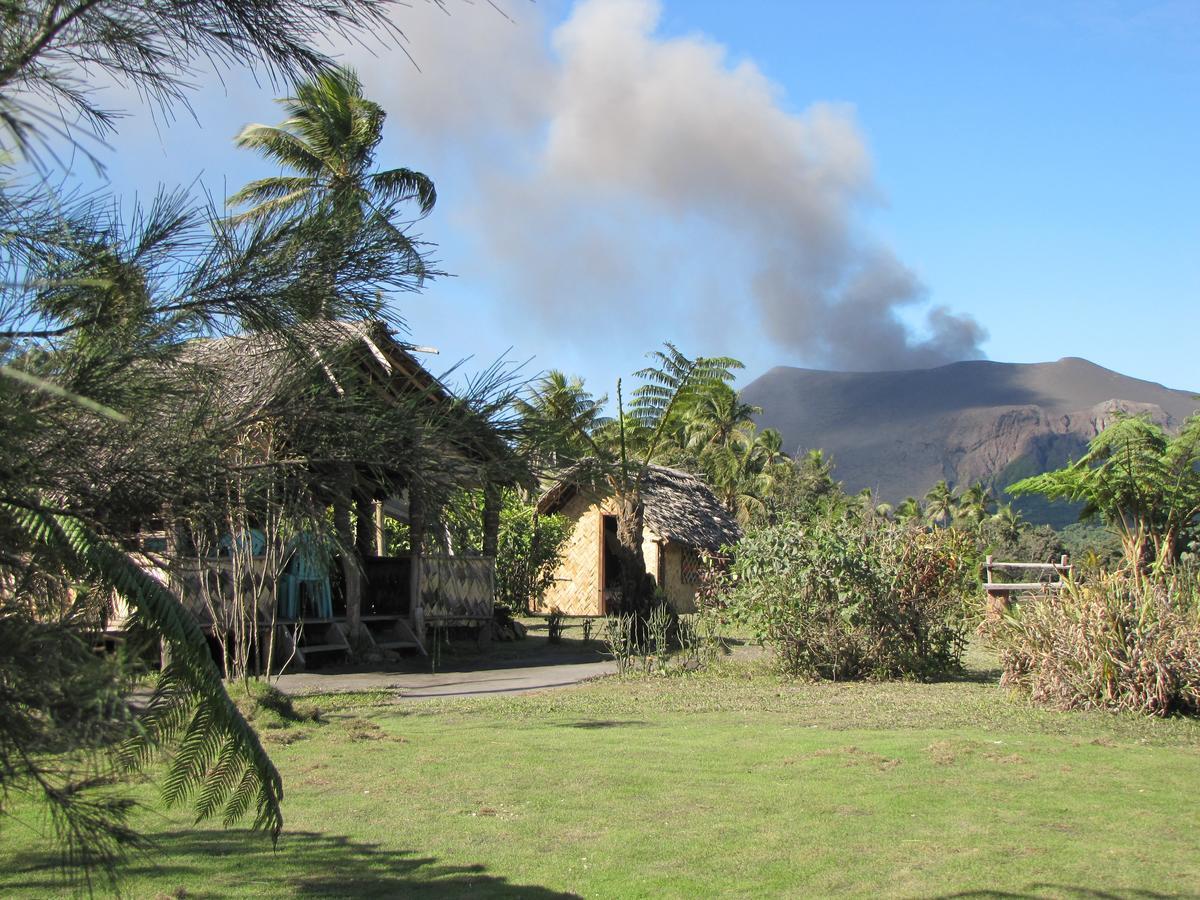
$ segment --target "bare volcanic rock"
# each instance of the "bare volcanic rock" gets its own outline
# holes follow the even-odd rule
[[[956,487],[982,480],[997,492],[1021,477],[1061,466],[1084,451],[1089,440],[1110,423],[1116,410],[1145,414],[1171,430],[1200,407],[1196,394],[1125,376],[1080,358],[1065,358],[1056,362],[1031,364],[966,361],[932,369],[890,372],[833,372],[776,366],[742,390],[743,401],[762,407],[759,426],[779,429],[788,453],[819,447],[834,457],[837,476],[851,492],[870,487],[889,503],[924,494],[941,477]],[[1070,509],[1053,509],[1036,501],[1023,503],[1022,510],[1034,520],[1065,524],[1075,517]]]

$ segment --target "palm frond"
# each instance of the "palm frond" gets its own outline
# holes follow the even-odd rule
[[[308,177],[317,178],[328,174],[328,167],[318,150],[285,128],[260,124],[252,124],[245,127],[235,138],[235,145],[241,148],[254,150],[282,166],[296,170]]]
[[[177,735],[182,725],[182,740],[170,761],[164,781],[164,796],[169,804],[181,803],[199,791],[202,799],[198,814],[203,818],[224,801],[227,822],[235,818],[237,794],[230,795],[227,772],[241,767],[253,776],[257,811],[254,825],[277,838],[282,828],[282,782],[253,729],[247,723],[226,692],[199,625],[170,591],[140,568],[123,550],[100,537],[74,516],[0,503],[31,540],[48,545],[55,551],[70,557],[92,583],[104,585],[126,599],[133,611],[135,621],[161,635],[169,650],[170,662],[150,707],[154,710],[142,735],[132,740],[126,756],[133,760],[147,760],[153,748]]]
[[[412,200],[417,200],[422,214],[428,214],[433,208],[436,202],[436,190],[433,181],[422,173],[405,168],[397,168],[373,174],[368,179],[373,190],[378,196],[387,201],[400,203]]]

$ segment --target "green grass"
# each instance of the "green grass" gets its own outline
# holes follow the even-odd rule
[[[738,662],[700,677],[600,681],[574,690],[521,697],[397,704],[375,691],[361,707],[345,694],[305,698],[322,709],[326,722],[264,732],[287,784],[287,831],[276,853],[259,835],[191,826],[187,815],[147,813],[141,822],[159,841],[159,850],[129,869],[128,896],[554,897],[812,896],[833,894],[907,896],[1146,896],[1188,894],[1200,887],[1200,800],[1200,722],[1030,710],[985,677],[943,684],[786,684],[772,677],[760,663]],[[0,849],[0,896],[37,897],[58,892],[41,839],[8,822]]]

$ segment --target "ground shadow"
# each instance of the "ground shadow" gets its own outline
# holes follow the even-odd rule
[[[1177,900],[1200,897],[1197,893],[1168,893],[1139,889],[1118,889],[1110,890],[1047,882],[1031,883],[1018,891],[975,890],[938,895],[934,900],[1015,900],[1044,900],[1049,897],[1062,898],[1077,898],[1081,900],[1143,900]]]
[[[947,681],[999,685],[1003,672],[1000,667],[970,667],[957,674],[944,679]]]
[[[456,641],[447,648],[441,648],[435,666],[428,657],[413,654],[397,661],[379,664],[340,665],[316,666],[307,670],[308,675],[331,675],[379,673],[412,674],[428,674],[435,668],[437,673],[455,673],[522,668],[532,668],[607,661],[610,657],[598,641],[563,640],[560,644],[534,637],[519,641],[478,645],[471,641]]]
[[[441,865],[435,857],[381,848],[378,844],[355,841],[343,836],[309,832],[285,832],[276,851],[262,835],[244,831],[177,831],[156,835],[154,850],[133,862],[124,875],[141,890],[148,880],[162,896],[185,896],[191,900],[227,896],[230,877],[250,896],[256,893],[338,898],[456,898],[466,896],[486,898],[521,898],[525,900],[561,900],[578,896],[537,886],[514,884],[479,865]],[[10,860],[5,888],[16,896],[57,896],[65,885],[54,873],[54,857],[48,854],[25,854]]]
[[[581,720],[581,721],[566,723],[562,723],[557,727],[566,727],[580,729],[603,729],[620,727],[643,726],[651,724],[643,720]]]

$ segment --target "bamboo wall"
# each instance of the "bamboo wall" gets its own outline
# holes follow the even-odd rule
[[[695,596],[697,588],[684,582],[683,575],[683,558],[687,548],[677,543],[667,543],[664,547],[665,555],[663,569],[664,579],[663,588],[672,606],[680,613],[696,612]]]

